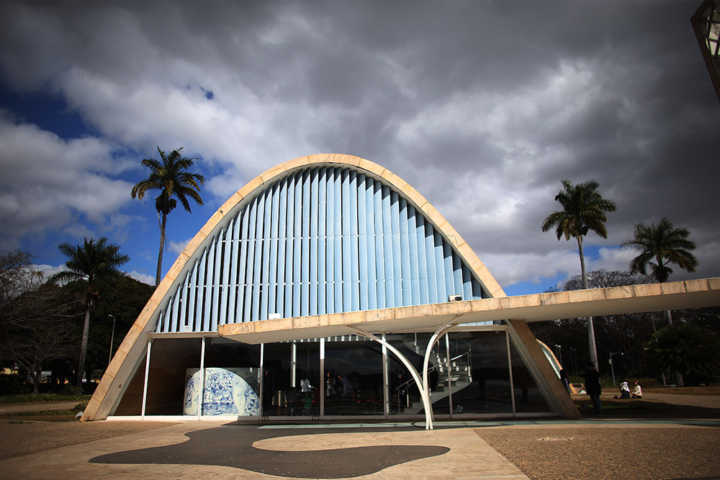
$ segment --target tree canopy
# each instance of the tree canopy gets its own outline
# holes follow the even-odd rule
[[[633,239],[623,244],[640,249],[640,254],[633,259],[630,264],[631,272],[638,272],[645,275],[649,265],[653,277],[659,282],[666,282],[673,271],[669,264],[676,264],[681,268],[690,272],[694,271],[698,263],[691,251],[695,249],[695,243],[689,240],[689,231],[684,228],[675,227],[668,218],[662,218],[658,224],[651,224],[647,225],[641,224],[636,225]]]
[[[85,292],[84,298],[85,310],[81,346],[76,379],[77,385],[81,385],[82,379],[85,372],[85,364],[88,342],[90,320],[96,299],[100,293],[97,288],[97,282],[119,274],[118,267],[128,261],[130,257],[119,253],[119,246],[107,243],[107,239],[103,237],[98,240],[85,238],[82,245],[75,246],[65,243],[59,245],[59,250],[68,257],[66,264],[67,270],[60,272],[53,277],[53,281],[66,282],[77,282],[83,284]]]
[[[556,228],[556,234],[558,239],[564,236],[567,241],[572,237],[582,237],[593,231],[605,239],[607,235],[605,224],[607,220],[606,212],[615,211],[616,207],[613,202],[602,197],[598,190],[599,185],[595,180],[575,185],[567,180],[562,180],[563,189],[556,195],[555,200],[561,204],[562,210],[556,211],[547,216],[543,222],[542,231],[547,231],[554,227]]]

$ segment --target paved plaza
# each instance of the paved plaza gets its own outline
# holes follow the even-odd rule
[[[577,421],[557,419],[438,422],[436,431],[424,431],[423,422],[283,425],[243,425],[211,420],[175,422],[143,421],[109,421],[89,422],[51,421],[52,415],[33,417],[24,414],[31,409],[47,411],[67,406],[61,403],[5,405],[0,420],[0,478],[55,479],[138,478],[149,479],[192,478],[215,479],[271,478],[478,479],[562,479],[566,478],[701,479],[720,478],[720,396],[647,393],[645,401],[664,404],[660,408],[631,410],[637,417],[612,416],[613,407],[643,406],[635,401],[613,401],[606,392],[606,413]],[[664,414],[663,418],[648,417],[652,412]]]
[[[0,443],[0,477],[36,479],[155,478],[166,480],[170,478],[357,478],[468,479],[633,478],[720,478],[720,459],[716,453],[720,440],[720,420],[677,420],[619,420],[472,422],[446,422],[432,432],[411,424],[381,425],[242,425],[203,421],[175,423],[147,422],[25,422],[5,419],[0,425],[3,433]]]

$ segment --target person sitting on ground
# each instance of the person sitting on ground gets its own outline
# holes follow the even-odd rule
[[[630,391],[629,384],[627,380],[624,381],[620,383],[620,396],[614,398],[626,399],[630,399]]]
[[[639,385],[639,380],[635,379],[634,385],[632,393],[632,398],[637,399],[641,399],[643,394],[642,393],[642,389],[640,383]]]

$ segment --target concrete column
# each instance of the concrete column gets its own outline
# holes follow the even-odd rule
[[[535,380],[540,391],[553,411],[567,418],[580,418],[580,414],[544,355],[534,335],[524,320],[507,320],[508,331],[519,354]]]

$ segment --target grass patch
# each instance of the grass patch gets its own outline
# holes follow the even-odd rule
[[[710,386],[701,386],[679,387],[653,387],[645,389],[646,392],[655,393],[663,393],[685,395],[720,395],[720,386],[716,385]]]
[[[4,395],[0,396],[0,404],[28,403],[43,402],[57,402],[72,401],[85,402],[90,399],[91,395],[87,394],[68,394],[47,393],[43,394],[26,394]]]
[[[601,403],[601,413],[595,414],[592,409],[592,402],[588,399],[576,399],[575,403],[584,417],[601,418],[720,418],[720,409],[689,406],[644,401],[640,399],[625,400],[602,398]]]
[[[49,411],[45,412],[38,412],[16,413],[6,416],[0,416],[0,421],[5,421],[11,424],[21,424],[37,422],[71,422],[75,421],[75,413],[70,411]]]
[[[51,410],[43,411],[21,412],[14,412],[10,414],[0,416],[0,418],[17,417],[26,417],[35,416],[44,417],[67,416],[73,416],[77,413],[74,409],[72,410]]]

